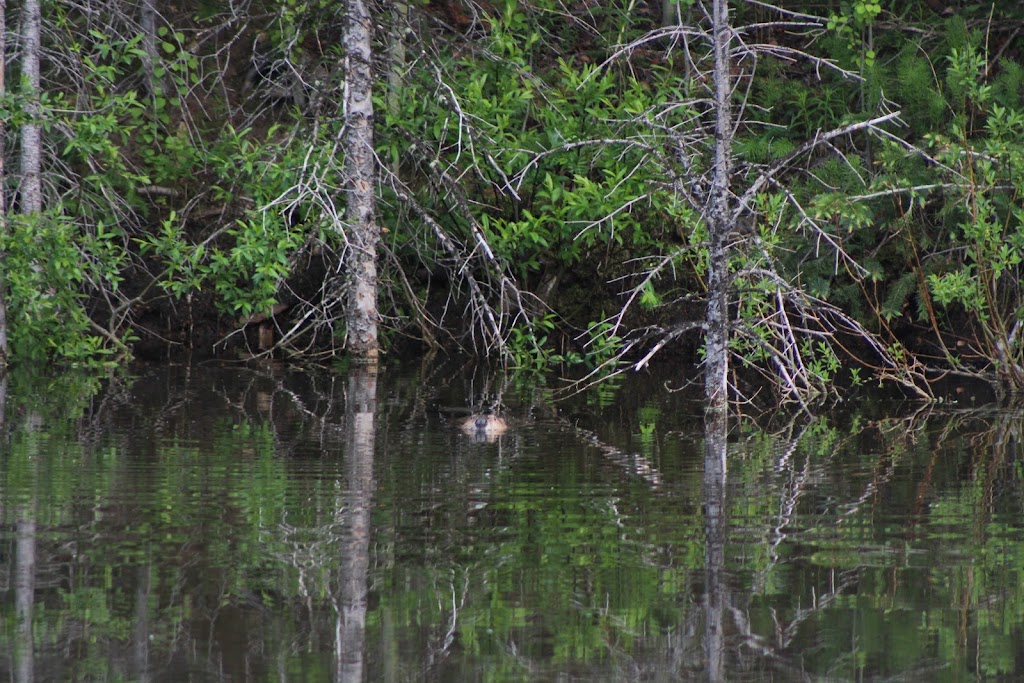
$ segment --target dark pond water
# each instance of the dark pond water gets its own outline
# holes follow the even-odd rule
[[[264,366],[139,367],[130,378],[98,381],[67,374],[44,378],[15,374],[0,388],[0,679],[14,681],[330,681],[1020,680],[1024,674],[1024,495],[1020,413],[963,407],[938,410],[855,401],[846,411],[809,420],[731,418],[729,424],[704,424],[699,404],[661,388],[668,371],[562,401],[554,401],[555,381],[512,379],[451,365],[350,372]],[[512,420],[511,430],[493,442],[462,435],[451,410],[499,396]]]

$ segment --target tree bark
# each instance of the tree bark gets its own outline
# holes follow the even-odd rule
[[[712,11],[712,36],[714,60],[714,99],[716,111],[714,157],[707,220],[709,238],[708,295],[705,341],[705,396],[708,410],[723,410],[728,400],[728,349],[729,327],[728,294],[730,286],[728,237],[732,220],[731,174],[732,160],[731,144],[733,135],[731,101],[730,50],[732,35],[726,0],[714,0]]]
[[[398,113],[403,86],[406,64],[406,57],[405,38],[408,25],[409,5],[405,0],[396,0],[392,7],[392,25],[388,40],[389,41],[388,50],[389,54],[387,104],[388,114],[395,117]]]
[[[141,56],[146,83],[151,101],[163,90],[155,75],[155,67],[159,60],[159,55],[157,47],[157,36],[155,0],[142,0],[140,14],[140,21],[142,28],[142,42],[143,52]]]
[[[345,218],[348,246],[345,258],[347,285],[346,323],[347,327],[347,348],[354,359],[372,363],[377,361],[378,352],[377,267],[376,263],[380,229],[375,221],[376,164],[373,147],[372,56],[372,27],[370,14],[365,0],[346,0],[346,22],[344,39],[345,57],[345,135],[344,140],[347,199]]]
[[[42,209],[41,174],[41,127],[39,122],[40,112],[40,28],[41,20],[39,0],[26,0],[23,7],[21,32],[22,36],[22,93],[27,121],[21,128],[20,187],[20,205],[22,214],[39,213]]]
[[[8,364],[9,350],[7,330],[6,299],[6,281],[4,276],[6,271],[6,255],[3,245],[7,236],[7,212],[5,192],[5,149],[2,141],[6,139],[5,121],[0,117],[0,372]],[[5,79],[6,61],[6,0],[0,0],[0,100],[6,93]]]
[[[663,0],[662,5],[662,27],[669,27],[679,25],[679,9],[678,0]]]

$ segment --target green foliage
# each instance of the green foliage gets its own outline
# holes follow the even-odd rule
[[[125,350],[111,340],[96,334],[87,313],[87,291],[94,288],[117,290],[122,278],[121,273],[127,257],[122,245],[122,232],[98,224],[91,233],[84,232],[58,209],[38,216],[7,216],[5,234],[0,235],[0,252],[4,253],[8,331],[12,355],[21,360],[37,361],[54,360],[79,364],[98,364]]]
[[[668,66],[639,73],[600,67],[561,46],[553,53],[547,41],[565,29],[555,16],[517,3],[506,3],[490,20],[479,50],[461,50],[442,57],[438,73],[415,71],[398,105],[385,109],[387,126],[378,132],[379,154],[401,169],[410,187],[421,188],[416,201],[431,210],[446,231],[471,245],[476,241],[471,231],[478,225],[499,260],[528,288],[548,273],[575,271],[588,281],[600,267],[620,268],[633,254],[662,253],[681,231],[664,217],[676,200],[668,193],[655,191],[667,173],[630,133],[639,119],[671,104],[680,95],[678,73]],[[400,226],[388,239],[404,262],[440,259],[432,232],[392,212],[387,190],[381,205],[383,224]],[[555,338],[543,327],[537,331],[517,330],[509,338],[518,365],[538,365],[536,343]],[[644,293],[642,306],[656,306],[660,299],[650,286]],[[693,113],[678,106],[665,121],[684,120]],[[587,317],[567,321],[570,326],[582,327],[593,311],[587,310]],[[439,185],[448,188],[440,196],[431,189]],[[622,22],[607,28],[618,36]],[[603,346],[593,361],[603,358],[607,347]]]
[[[7,234],[3,241],[12,355],[17,359],[91,364],[112,361],[115,354],[126,355],[125,342],[132,341],[132,331],[123,325],[124,318],[99,302],[121,302],[120,284],[130,259],[125,228],[138,187],[150,184],[150,177],[136,164],[140,131],[146,132],[146,106],[135,89],[123,87],[126,81],[136,78],[143,54],[138,35],[125,39],[96,28],[82,29],[62,5],[57,7],[51,21],[56,34],[67,39],[66,47],[75,58],[58,64],[73,75],[71,81],[78,89],[52,87],[42,94],[41,122],[46,139],[56,146],[59,171],[48,178],[61,201],[50,200],[48,210],[40,216],[7,216]],[[25,122],[20,96],[8,94],[4,108],[11,114],[6,123],[14,128]],[[54,80],[61,85],[68,82],[66,74]]]
[[[495,256],[466,266],[511,273],[525,291],[573,275],[573,286],[606,295],[568,315],[542,317],[507,333],[515,364],[534,368],[574,361],[600,367],[623,348],[622,332],[591,323],[618,293],[607,283],[633,281],[644,259],[673,255],[664,273],[642,285],[626,325],[664,322],[700,296],[706,275],[706,225],[678,189],[707,174],[711,163],[706,67],[699,38],[670,48],[655,39],[620,49],[660,24],[648,9],[627,0],[588,6],[585,21],[570,21],[558,0],[488,4],[473,22],[473,39],[442,28],[423,41],[423,58],[408,62],[399,99],[379,95],[376,137],[383,166],[379,220],[388,230],[383,282],[401,281],[429,318],[440,298],[464,293],[437,285],[453,261],[433,231],[410,217],[390,187],[411,195],[461,247],[474,248],[479,228]],[[167,13],[158,26],[153,64],[136,29],[124,30],[124,17],[51,4],[48,68],[41,119],[53,160],[46,170],[51,213],[10,236],[11,304],[28,315],[18,331],[17,352],[77,359],[109,352],[129,331],[112,312],[145,285],[120,283],[136,248],[164,291],[177,298],[205,291],[224,314],[244,317],[270,308],[306,240],[343,241],[338,93],[324,93],[323,107],[288,111],[272,106],[250,117],[237,100],[254,45],[291,66],[337,62],[334,5],[285,2],[266,15],[247,17],[250,32],[227,40],[220,27],[227,16],[214,3]],[[779,169],[752,212],[760,240],[756,249],[738,248],[729,267],[743,275],[742,325],[773,315],[771,287],[747,274],[772,261],[780,276],[882,328],[916,306],[916,318],[930,315],[927,293],[952,321],[962,315],[980,323],[980,341],[988,345],[1020,320],[1016,279],[1020,266],[1019,147],[1024,71],[1006,48],[994,63],[989,23],[1020,16],[1019,10],[971,6],[945,20],[908,8],[899,19],[923,30],[891,30],[890,7],[875,0],[846,0],[830,5],[827,29],[803,45],[749,7],[733,16],[758,22],[757,44],[807,49],[862,77],[850,80],[812,60],[760,58],[747,89],[747,65],[738,66],[734,192],[819,132],[898,107],[906,128],[890,128],[896,135],[925,136],[946,169],[890,140],[866,140],[861,133],[835,140]],[[27,120],[17,92],[2,102],[3,117],[13,131]],[[556,348],[574,329],[587,329],[579,353]],[[837,244],[868,273],[842,266],[826,244]],[[75,266],[36,268],[45,252]],[[943,197],[904,189],[944,183]],[[426,19],[446,10],[436,5],[412,7]],[[384,317],[408,317],[399,296]],[[94,321],[110,334],[101,341],[90,332]],[[743,352],[758,360],[756,334]]]
[[[920,44],[909,43],[901,52],[895,66],[895,79],[893,94],[907,113],[906,119],[908,124],[920,134],[935,130],[944,123],[950,112],[950,108],[941,90],[941,86],[938,80],[932,56],[923,54]]]
[[[895,279],[890,285],[885,299],[880,307],[879,314],[885,321],[890,321],[902,315],[904,307],[913,294],[918,292],[919,279],[916,272],[910,271]]]
[[[866,33],[881,13],[881,3],[877,0],[853,0],[853,3],[843,3],[843,13],[831,15],[827,24],[828,31],[833,31],[845,42],[852,52],[859,50],[859,66],[863,69],[873,67],[877,55],[870,45],[869,41],[865,40]]]
[[[997,69],[998,73],[993,83],[993,100],[1006,108],[1019,107],[1024,99],[1024,66],[1008,59],[999,60]]]
[[[518,370],[524,370],[540,372],[547,371],[561,364],[575,364],[580,362],[580,355],[574,352],[556,353],[548,343],[548,335],[555,331],[556,326],[554,314],[548,314],[543,317],[535,319],[531,325],[514,326],[507,344],[508,352],[512,366]]]
[[[948,192],[944,215],[954,226],[949,233],[955,249],[947,252],[946,268],[927,277],[933,298],[954,314],[959,309],[977,324],[982,334],[978,344],[993,364],[1003,382],[1018,390],[1024,383],[1021,367],[1024,355],[1016,330],[1024,318],[1024,294],[1019,286],[1024,250],[1024,210],[1019,203],[1024,189],[1024,111],[997,103],[994,88],[981,78],[986,61],[970,46],[951,50],[947,72],[949,86],[958,103],[959,114],[951,123],[949,135],[936,134],[928,136],[937,157],[942,161],[954,188]]]
[[[614,323],[605,318],[600,321],[592,321],[587,325],[586,332],[587,339],[584,344],[586,351],[586,359],[589,365],[594,368],[602,367],[612,370],[619,366],[617,357],[624,341],[616,332],[616,327]]]
[[[532,175],[532,196],[528,205],[520,210],[521,220],[494,220],[496,245],[501,252],[523,267],[524,275],[545,265],[572,266],[593,254],[595,249],[628,245],[633,249],[651,245],[651,235],[643,223],[642,204],[635,207],[632,202],[646,194],[651,180],[649,170],[639,167],[640,156],[627,150],[618,152],[603,145],[592,145],[589,150],[559,153],[560,146],[574,141],[609,139],[618,136],[608,123],[643,111],[651,105],[650,94],[642,84],[635,82],[617,83],[610,70],[598,73],[590,65],[578,70],[561,60],[557,74],[558,79],[545,94],[551,105],[534,113],[545,136],[516,143],[513,149],[532,148],[538,151],[548,148],[555,152]]]
[[[226,246],[192,245],[175,215],[164,221],[161,232],[148,235],[140,241],[141,252],[159,257],[166,267],[159,281],[165,290],[177,298],[210,288],[218,293],[217,305],[223,312],[244,318],[259,313],[267,313],[278,301],[277,296],[281,281],[290,273],[290,255],[302,243],[303,230],[290,229],[284,220],[267,213],[254,213],[249,219],[236,221],[235,227],[225,230]]]
[[[951,50],[956,49],[960,50],[975,49],[981,44],[982,37],[980,32],[968,26],[967,17],[962,13],[955,13],[946,20],[943,27],[943,36],[946,49]]]
[[[639,304],[646,309],[655,309],[663,303],[662,298],[657,292],[652,280],[647,280],[642,284],[640,291]]]
[[[970,107],[986,105],[991,98],[992,88],[984,77],[987,62],[986,55],[969,46],[965,48],[953,48],[948,59],[947,74],[946,82],[952,96],[954,105],[958,113],[962,115],[968,112]]]
[[[734,152],[740,157],[759,164],[767,163],[784,157],[796,147],[791,138],[772,134],[763,134],[739,138],[734,146]]]

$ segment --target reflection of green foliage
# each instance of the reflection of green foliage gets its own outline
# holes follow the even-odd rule
[[[676,432],[680,411],[662,398],[641,403],[616,442],[613,427],[598,435],[621,450],[642,448],[659,472],[657,484],[641,477],[569,429],[534,425],[499,445],[469,443],[449,430],[411,429],[381,402],[367,574],[366,647],[396,666],[455,641],[449,659],[458,676],[533,681],[553,670],[625,671],[636,662],[656,662],[701,617],[705,548],[701,434]],[[36,642],[73,648],[91,678],[111,677],[109,653],[132,639],[139,611],[149,619],[148,645],[160,657],[224,619],[262,624],[247,633],[296,680],[328,675],[336,605],[351,517],[350,454],[317,426],[304,457],[285,455],[289,420],[275,421],[237,409],[248,399],[223,401],[224,411],[210,416],[209,391],[191,390],[154,428],[140,406],[125,407],[135,431],[93,432],[86,402],[71,391],[80,384],[70,375],[62,385],[16,379],[18,402],[8,406],[10,440],[0,455],[5,524],[33,509],[45,578],[59,549],[75,547],[75,570],[39,583]],[[848,680],[928,674],[929,681],[1016,675],[1016,645],[1024,628],[1024,545],[1018,504],[1024,492],[1013,435],[1020,432],[1020,417],[957,424],[955,414],[931,420],[814,419],[766,425],[744,418],[729,435],[726,567],[733,608],[753,636],[777,644],[771,661],[798,661],[811,677]],[[7,642],[15,627],[11,600],[0,605],[0,638]],[[513,382],[521,405],[544,393],[520,375]],[[114,392],[95,395],[88,405],[117,403]]]
[[[631,651],[643,642],[641,635],[677,628],[682,617],[677,608],[666,609],[665,600],[687,585],[687,576],[699,566],[703,556],[698,509],[688,521],[663,527],[665,543],[672,537],[674,548],[672,567],[659,567],[652,549],[626,540],[639,530],[612,505],[582,489],[556,485],[564,477],[573,477],[574,465],[567,463],[542,481],[513,475],[501,484],[502,495],[488,506],[489,514],[499,518],[507,533],[474,541],[473,535],[463,536],[456,554],[439,560],[432,582],[443,595],[451,575],[450,561],[467,568],[470,592],[478,597],[459,612],[459,640],[467,654],[488,661],[490,670],[514,673],[522,663],[506,655],[506,643],[515,642],[519,656],[531,660],[551,660],[555,666],[599,660],[609,655],[611,646]],[[428,609],[429,604],[445,605],[440,601],[422,601],[414,590],[391,598],[421,606],[416,620],[443,620],[445,615]],[[418,571],[412,565],[399,571],[413,575]],[[457,571],[454,585],[462,585]]]
[[[621,376],[614,376],[605,380],[587,392],[587,402],[592,405],[598,408],[603,408],[607,407],[613,403],[622,385]]]
[[[640,441],[642,451],[645,456],[651,456],[653,452],[657,431],[657,427],[661,414],[661,407],[655,402],[649,402],[638,410],[639,432],[638,436]]]

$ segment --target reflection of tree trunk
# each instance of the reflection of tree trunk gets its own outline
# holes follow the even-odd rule
[[[991,437],[991,444],[990,453],[985,459],[987,471],[982,482],[983,489],[983,504],[978,513],[978,524],[980,530],[990,522],[992,517],[995,513],[995,497],[997,488],[996,484],[1001,482],[1000,473],[1007,464],[1012,462],[1017,447],[1016,430],[1019,416],[1015,413],[1006,412],[999,416],[990,430]]]
[[[0,452],[8,452],[7,446],[8,444],[8,431],[6,427],[6,405],[8,386],[8,376],[5,368],[0,367]],[[6,521],[5,508],[4,502],[7,496],[0,495],[0,521]],[[3,268],[0,268],[1,273]]]
[[[728,595],[725,577],[726,509],[726,496],[725,491],[728,417],[724,411],[709,411],[705,421],[705,454],[704,491],[706,515],[705,620],[705,651],[707,659],[708,681],[725,681],[723,619]]]
[[[363,651],[367,602],[367,579],[369,563],[370,523],[373,491],[374,487],[373,468],[375,437],[376,370],[374,366],[356,366],[350,371],[347,400],[348,436],[345,458],[347,485],[343,501],[342,521],[345,534],[341,544],[340,589],[336,599],[337,616],[335,650],[337,660],[336,681],[346,683],[363,681]]]
[[[5,369],[0,368],[0,450],[4,450],[7,444],[6,415],[6,405],[8,386],[8,377]],[[3,519],[3,511],[2,502],[0,502],[0,519]],[[1,273],[3,268],[0,268]]]
[[[134,627],[132,636],[133,680],[145,683],[150,680],[148,660],[149,628],[148,620],[151,579],[151,566],[147,564],[137,567],[137,584],[135,598],[135,614]]]
[[[14,604],[17,623],[14,648],[14,682],[19,683],[30,683],[34,677],[33,605],[36,576],[36,534],[35,503],[34,498],[31,503],[17,505],[14,509],[16,524],[16,552],[14,584]]]

